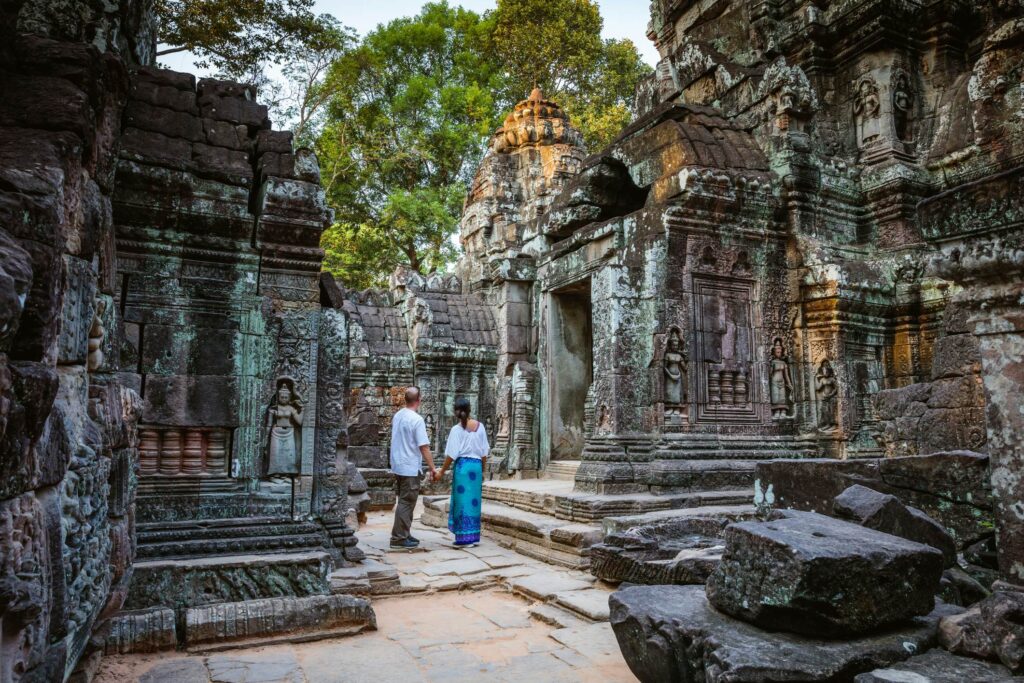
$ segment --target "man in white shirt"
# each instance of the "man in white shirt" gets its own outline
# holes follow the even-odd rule
[[[419,493],[421,464],[426,463],[433,479],[435,471],[424,420],[418,413],[421,402],[419,388],[411,387],[405,391],[405,407],[396,413],[392,421],[390,456],[391,470],[396,480],[397,502],[390,544],[393,549],[413,549],[419,546],[419,541],[410,535],[412,520]]]

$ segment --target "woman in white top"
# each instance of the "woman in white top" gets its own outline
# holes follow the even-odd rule
[[[489,451],[489,447],[484,426],[478,421],[470,418],[470,402],[463,397],[455,401],[455,414],[458,420],[449,433],[445,450],[445,461],[436,478],[441,478],[451,466],[453,473],[452,492],[449,506],[448,527],[455,536],[455,547],[471,547],[477,545],[480,539],[483,472]]]

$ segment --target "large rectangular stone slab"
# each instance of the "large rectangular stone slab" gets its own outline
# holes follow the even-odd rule
[[[591,588],[591,583],[587,581],[574,579],[555,572],[541,572],[514,579],[509,582],[513,590],[539,600],[548,600],[553,598],[556,594]]]
[[[931,611],[943,569],[943,555],[937,549],[820,514],[784,510],[781,518],[765,522],[745,522],[729,526],[724,533],[726,546],[720,563],[707,582],[707,598],[722,611],[765,628],[828,637],[841,637],[864,633],[907,618],[926,614]]]

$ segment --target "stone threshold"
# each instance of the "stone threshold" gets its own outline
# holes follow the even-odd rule
[[[485,499],[481,507],[482,531],[483,535],[496,541],[499,545],[513,550],[529,557],[572,569],[586,569],[589,565],[589,547],[603,538],[599,524],[584,524],[567,522],[550,516],[526,511]],[[440,528],[447,528],[448,497],[424,499],[424,510],[419,520],[425,525]]]

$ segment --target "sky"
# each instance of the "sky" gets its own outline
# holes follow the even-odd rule
[[[402,16],[410,16],[417,13],[426,0],[317,0],[316,13],[330,13],[344,24],[353,28],[361,35],[373,30],[376,26]],[[646,29],[649,18],[649,2],[645,0],[597,0],[604,22],[604,36],[610,38],[630,38],[647,62],[653,67],[657,61],[657,53],[652,44],[646,37]],[[159,58],[161,62],[175,70],[192,72],[201,76],[207,74],[194,67],[191,56],[186,52]],[[449,0],[451,5],[459,5],[477,12],[482,12],[495,7],[495,0]]]

